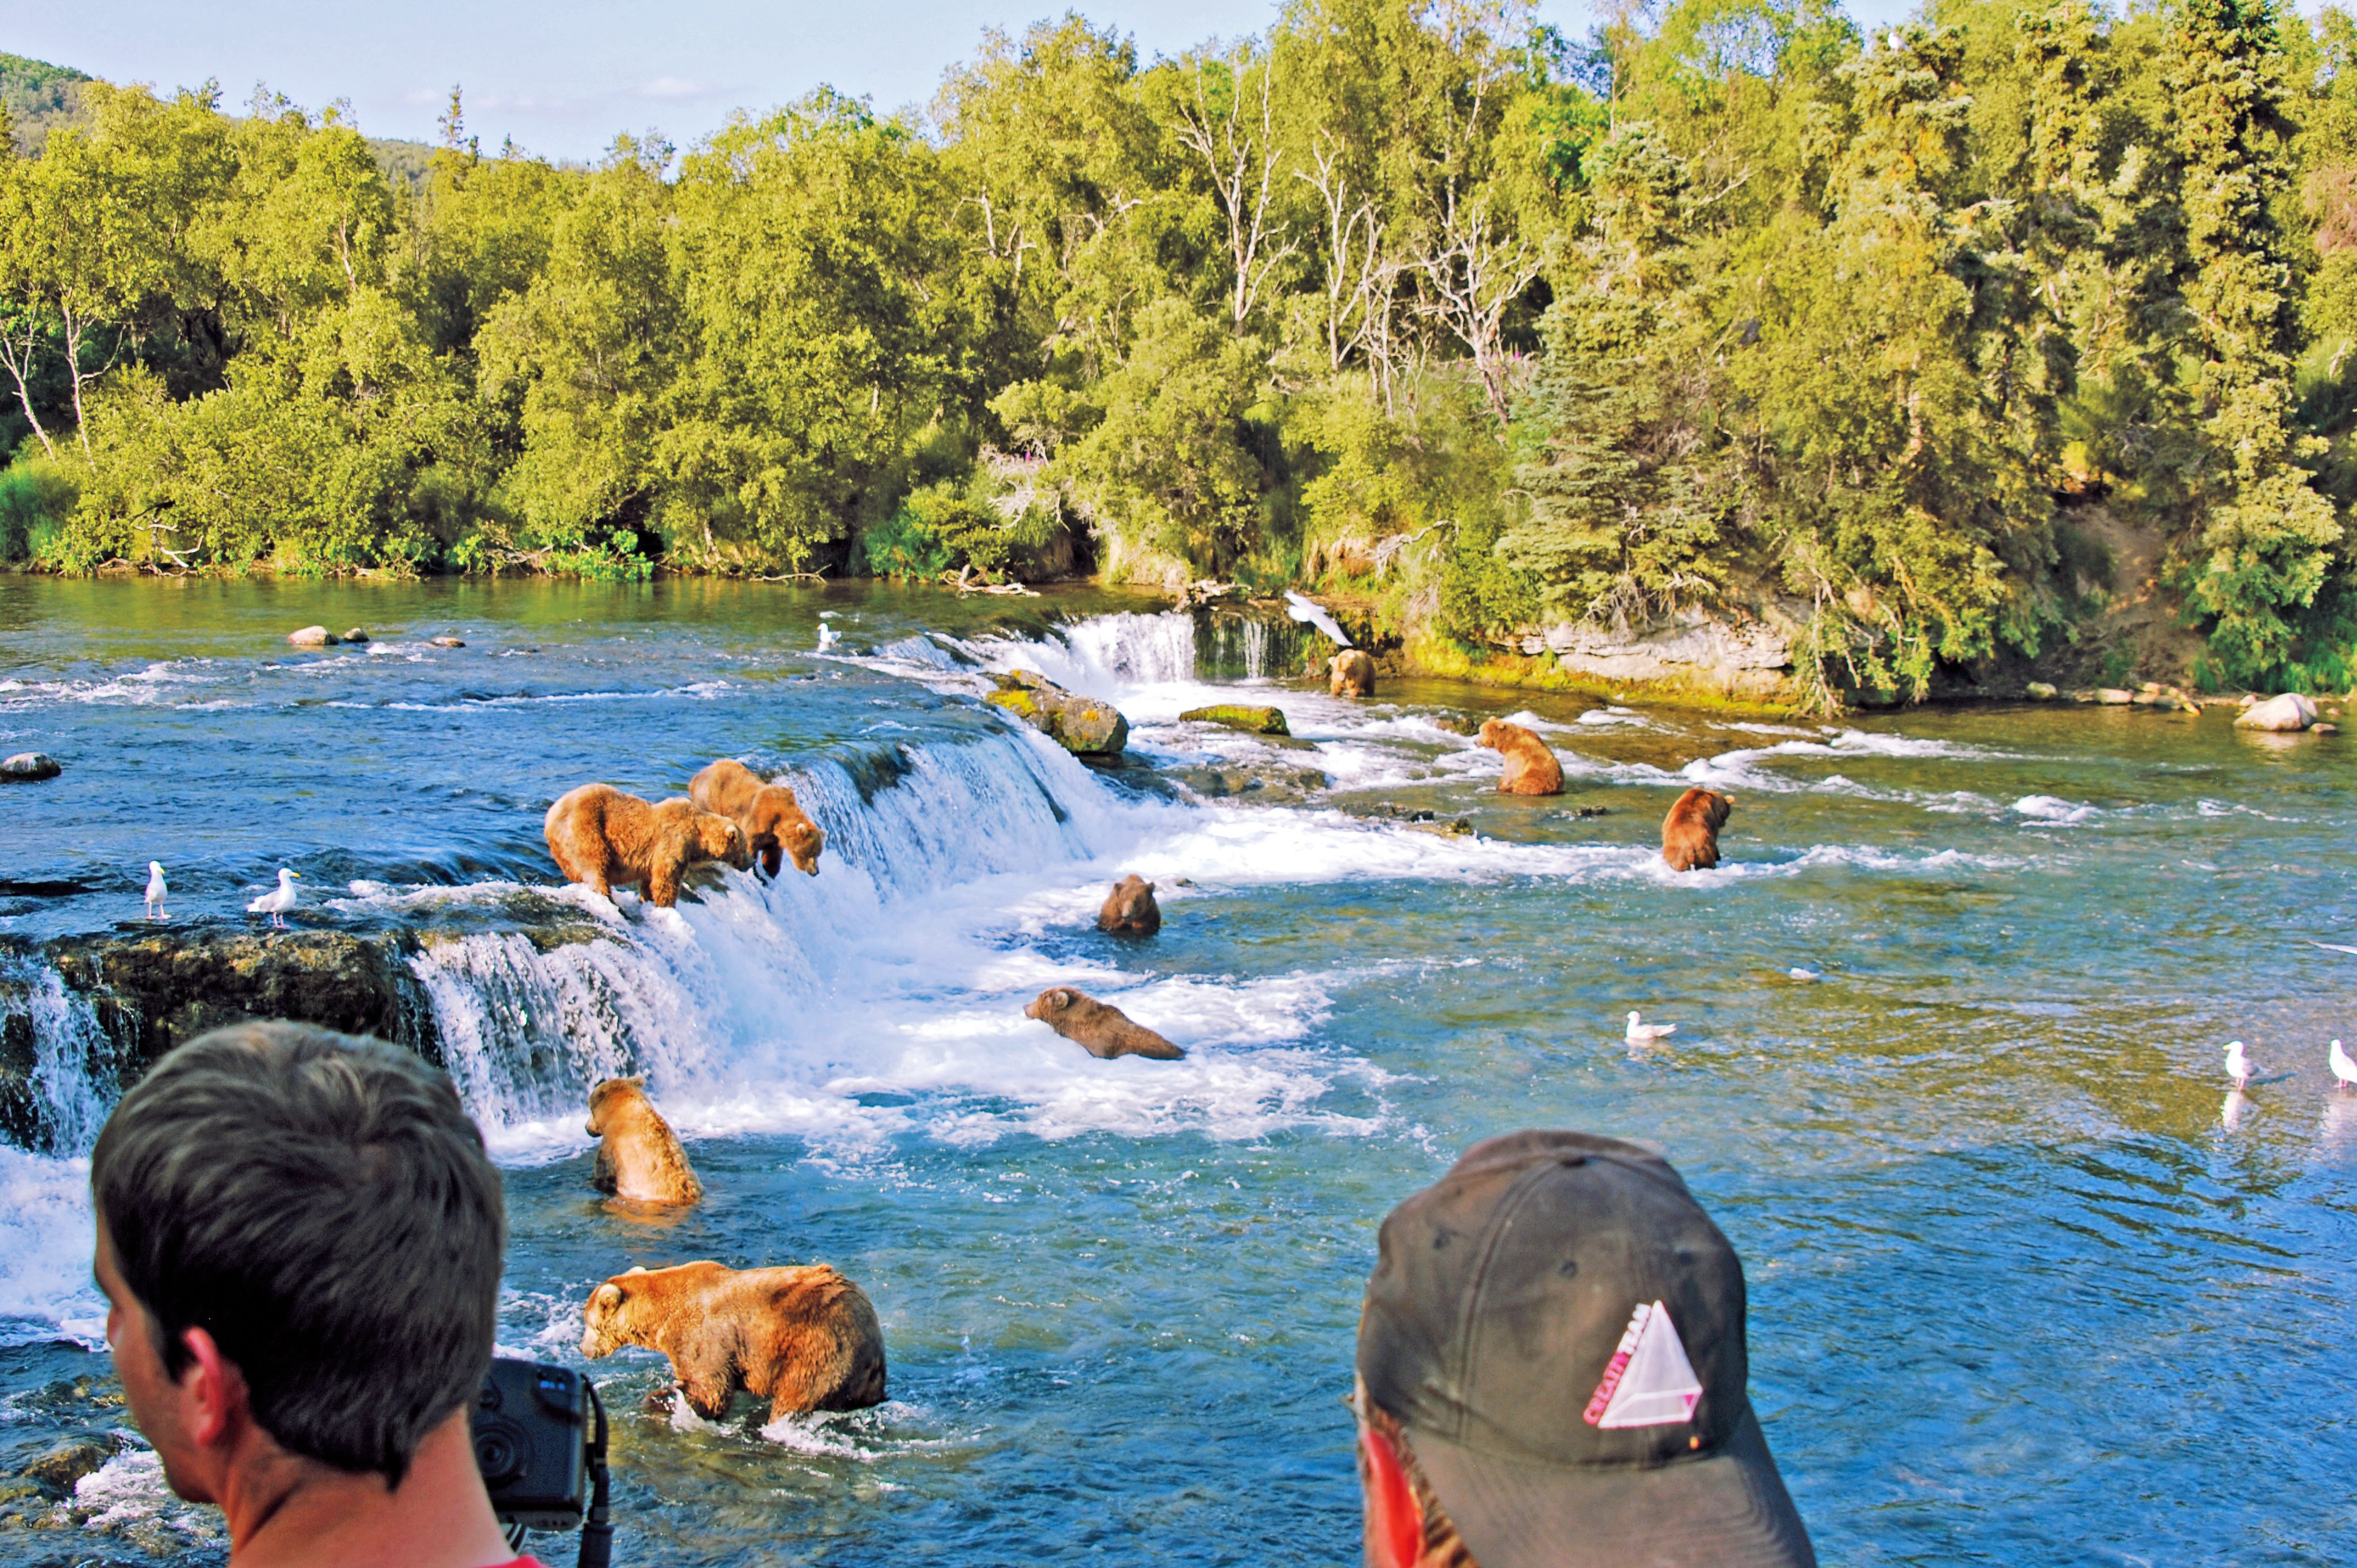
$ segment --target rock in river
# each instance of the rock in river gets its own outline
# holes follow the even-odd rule
[[[1178,715],[1181,721],[1207,723],[1254,734],[1289,736],[1289,728],[1284,713],[1276,706],[1223,703],[1185,711]]]
[[[2306,730],[2317,723],[2318,714],[2314,704],[2305,694],[2287,693],[2255,703],[2244,710],[2235,720],[2236,726],[2269,731],[2294,732]]]
[[[1109,704],[1060,688],[1035,672],[1021,671],[992,677],[999,687],[985,700],[1017,715],[1083,758],[1118,757],[1125,746],[1128,730],[1125,717]]]
[[[339,645],[343,639],[329,632],[322,625],[313,625],[288,634],[287,640],[292,646],[298,648],[320,648]]]
[[[0,761],[0,782],[45,780],[58,777],[61,771],[60,764],[45,753],[27,752],[14,755]]]

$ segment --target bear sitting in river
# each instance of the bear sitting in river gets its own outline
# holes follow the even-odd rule
[[[1336,696],[1372,697],[1375,690],[1375,669],[1372,660],[1361,650],[1347,649],[1332,656],[1329,661],[1329,694]]]
[[[1719,864],[1717,835],[1731,812],[1733,802],[1729,797],[1695,787],[1682,793],[1668,813],[1663,826],[1663,859],[1675,871],[1713,868]]]
[[[626,1201],[654,1205],[683,1206],[696,1203],[704,1193],[677,1137],[646,1096],[642,1076],[606,1079],[592,1088],[587,1133],[601,1138],[591,1179],[594,1187]]]
[[[646,902],[662,908],[676,904],[684,871],[694,865],[716,860],[743,870],[752,864],[742,830],[727,818],[705,811],[684,797],[652,804],[600,783],[582,786],[557,799],[544,817],[544,836],[552,856],[567,880],[584,884],[610,899],[613,886],[641,886]]]
[[[1068,987],[1055,987],[1042,992],[1025,1010],[1025,1016],[1049,1024],[1059,1035],[1082,1045],[1092,1056],[1107,1059],[1130,1055],[1163,1059],[1182,1059],[1185,1050],[1155,1032],[1135,1023],[1117,1008],[1097,1001]]]
[[[1154,895],[1156,886],[1131,873],[1115,885],[1101,908],[1097,922],[1100,931],[1121,936],[1149,937],[1157,933],[1162,920]]]
[[[1504,771],[1498,788],[1501,793],[1534,796],[1561,794],[1564,778],[1559,760],[1536,733],[1526,727],[1492,717],[1482,724],[1477,744],[1481,747],[1499,751],[1504,758]]]
[[[799,871],[816,875],[825,835],[800,807],[793,789],[780,783],[766,783],[740,762],[723,758],[697,772],[691,783],[690,798],[702,809],[734,820],[745,833],[748,852],[758,858],[764,872],[773,877],[780,873],[782,854],[791,854]]]
[[[861,1289],[825,1264],[734,1271],[708,1260],[651,1272],[639,1267],[608,1280],[593,1292],[585,1308],[581,1354],[597,1359],[628,1344],[663,1352],[692,1411],[709,1421],[722,1418],[739,1388],[770,1401],[770,1419],[810,1411],[859,1409],[882,1402],[888,1394],[884,1340],[874,1307]]]

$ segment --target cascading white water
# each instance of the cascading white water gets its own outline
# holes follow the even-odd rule
[[[114,1076],[115,1052],[88,1002],[69,990],[57,970],[27,957],[0,956],[0,982],[22,991],[34,1042],[34,1064],[27,1079],[36,1129],[32,1146],[43,1153],[78,1156],[88,1152],[120,1091]]]
[[[1257,618],[1244,620],[1243,629],[1244,651],[1245,678],[1249,681],[1261,681],[1265,675],[1269,631],[1268,624]]]
[[[1060,639],[1030,640],[994,638],[976,639],[963,646],[991,669],[1033,669],[1059,684],[1093,696],[1111,697],[1124,688],[1192,682],[1197,677],[1196,624],[1192,614],[1174,611],[1153,615],[1124,613],[1096,617],[1065,627]]]

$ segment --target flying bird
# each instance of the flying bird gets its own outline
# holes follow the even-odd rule
[[[164,907],[167,892],[167,886],[164,868],[159,862],[151,860],[148,867],[149,875],[145,896],[147,916],[151,920],[164,918]]]
[[[2238,1091],[2248,1085],[2255,1069],[2247,1058],[2244,1043],[2239,1040],[2233,1040],[2226,1048],[2224,1064],[2226,1072],[2233,1080]]]
[[[2344,1090],[2357,1085],[2357,1060],[2353,1060],[2337,1037],[2330,1041],[2328,1056],[2329,1066],[2340,1087]]]
[[[1640,1014],[1632,1009],[1628,1015],[1625,1039],[1631,1045],[1651,1045],[1675,1032],[1677,1025],[1651,1025],[1641,1022]]]
[[[282,867],[278,875],[278,886],[274,890],[250,902],[247,907],[249,912],[269,914],[274,927],[282,929],[285,927],[285,914],[295,908],[298,900],[298,891],[294,885],[299,878],[299,874],[288,868]]]
[[[1297,592],[1288,589],[1285,593],[1289,618],[1314,626],[1342,648],[1352,647],[1351,640],[1327,611]]]

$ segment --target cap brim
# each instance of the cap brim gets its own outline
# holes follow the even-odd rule
[[[1407,1430],[1414,1455],[1480,1568],[1816,1568],[1813,1550],[1770,1454],[1755,1415],[1747,1412],[1732,1437],[1715,1454],[1656,1466],[1555,1466],[1499,1458]]]

